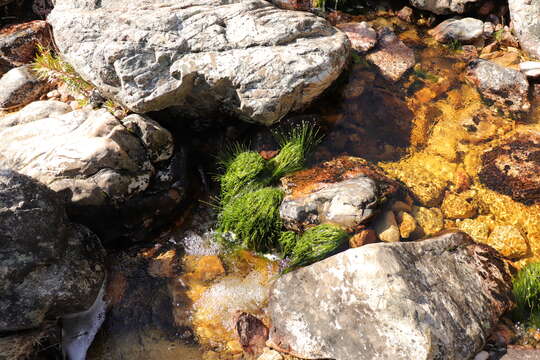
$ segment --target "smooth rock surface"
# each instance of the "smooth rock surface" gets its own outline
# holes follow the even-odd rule
[[[365,22],[361,22],[359,23],[341,23],[336,25],[336,27],[344,32],[348,37],[351,42],[352,48],[360,52],[367,52],[375,46],[377,42],[377,32],[370,26]]]
[[[513,29],[519,40],[521,47],[533,57],[540,59],[540,0],[508,0],[511,20],[513,25]]]
[[[0,79],[0,109],[9,109],[25,105],[35,100],[48,91],[50,85],[45,82],[37,79],[35,75],[31,71],[28,65],[12,69],[5,74]]]
[[[460,14],[465,12],[469,6],[480,1],[478,0],[410,0],[411,4],[415,7],[422,10],[426,10],[440,15],[447,14],[456,13]]]
[[[53,319],[68,314],[86,310],[91,306],[98,293],[105,278],[104,253],[98,238],[84,226],[70,223],[65,213],[63,197],[28,177],[9,170],[0,170],[0,245],[2,249],[0,255],[0,331],[13,331],[38,327],[46,319]]]
[[[175,106],[186,116],[204,117],[217,111],[231,113],[245,120],[266,124],[277,122],[290,111],[298,109],[311,102],[339,76],[348,57],[350,45],[346,35],[334,28],[323,19],[309,13],[278,9],[265,0],[196,0],[186,3],[152,0],[58,0],[47,20],[52,24],[56,42],[63,55],[85,79],[94,84],[103,94],[113,98],[135,112],[143,113]]]
[[[442,22],[429,32],[437,41],[444,43],[452,41],[452,40],[464,43],[471,43],[483,36],[484,32],[484,23],[480,20],[472,18],[452,18]]]
[[[524,73],[527,77],[535,78],[539,78],[540,76],[540,62],[536,61],[527,61],[519,64],[520,71]]]
[[[490,149],[483,153],[481,157],[482,165],[478,175],[481,182],[491,189],[498,192],[509,196],[513,199],[527,204],[540,203],[540,132],[531,130],[519,132],[500,145]]]
[[[367,60],[376,66],[384,77],[389,80],[395,82],[399,80],[404,73],[415,65],[416,61],[414,51],[405,45],[392,31],[387,28],[384,28],[378,33],[379,41],[374,51],[373,51],[366,56]]]
[[[519,71],[504,67],[490,61],[478,59],[469,63],[467,74],[469,78],[473,81],[484,98],[493,101],[501,110],[513,113],[527,112],[530,108],[528,97],[529,84],[525,75]]]
[[[16,67],[31,63],[34,59],[36,48],[38,44],[47,47],[51,45],[51,32],[50,27],[46,21],[37,20],[30,22],[8,26],[0,30],[0,58],[11,66]]]
[[[342,157],[322,164],[318,166],[292,174],[282,179],[282,186],[287,194],[280,207],[280,214],[287,228],[299,231],[316,224],[331,223],[339,225],[353,231],[372,217],[386,197],[389,197],[398,190],[398,184],[385,177],[381,171],[364,160],[359,158]]]
[[[171,133],[151,119],[135,114],[119,120],[104,109],[70,111],[69,107],[57,101],[32,103],[20,111],[0,118],[0,167],[10,168],[32,177],[56,191],[69,191],[69,215],[92,228],[103,241],[108,241],[109,233],[135,232],[139,237],[146,227],[154,223],[154,219],[165,218],[184,197],[185,185],[185,160],[180,146],[175,152]]]
[[[488,335],[500,316],[511,307],[511,275],[502,259],[489,247],[473,243],[471,239],[462,233],[450,233],[428,240],[417,242],[371,244],[344,252],[307,267],[292,272],[277,279],[271,293],[267,312],[273,323],[268,344],[275,348],[305,359],[370,360],[394,359],[398,360],[469,359],[482,350]]]
[[[378,217],[374,223],[374,229],[377,234],[378,238],[382,241],[387,242],[396,242],[400,241],[400,232],[395,216],[392,211],[386,211]]]

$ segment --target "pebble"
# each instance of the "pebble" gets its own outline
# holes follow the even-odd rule
[[[358,233],[354,235],[350,238],[349,243],[350,247],[353,248],[360,247],[369,244],[377,242],[377,235],[373,229],[363,229]]]
[[[386,242],[400,242],[400,233],[393,211],[386,211],[378,217],[374,224],[374,228],[380,240]]]
[[[488,352],[486,351],[482,351],[475,356],[474,360],[488,360],[489,358],[490,357]]]
[[[528,77],[533,78],[539,78],[540,76],[540,62],[536,61],[527,61],[519,64],[519,68],[522,73]]]
[[[408,212],[403,211],[399,212],[397,216],[397,220],[399,224],[399,228],[400,234],[402,238],[408,238],[412,235],[411,234],[415,232],[417,228],[417,223],[415,219]]]

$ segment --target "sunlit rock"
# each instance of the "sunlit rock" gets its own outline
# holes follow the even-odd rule
[[[456,13],[460,14],[463,13],[473,5],[480,0],[410,0],[411,4],[415,7],[422,10],[426,10],[440,15],[447,14]]]
[[[377,234],[378,238],[382,241],[387,242],[396,242],[400,241],[400,233],[399,229],[394,213],[391,211],[386,211],[377,217],[373,225],[374,229]]]
[[[532,56],[540,60],[540,2],[536,0],[509,0],[508,2],[513,28],[520,42],[521,47]]]
[[[517,259],[526,256],[528,252],[528,245],[525,239],[521,233],[516,227],[509,225],[497,225],[488,237],[487,244],[491,246],[505,256],[511,259]]]
[[[324,91],[340,74],[348,58],[350,43],[346,36],[323,19],[310,13],[282,10],[263,0],[199,0],[183,3],[174,1],[112,0],[57,0],[54,9],[47,19],[52,25],[56,44],[62,54],[81,76],[92,83],[105,95],[114,99],[134,112],[141,113],[173,107],[184,116],[199,118],[214,115],[217,111],[232,114],[248,121],[269,125],[278,121],[290,111],[297,110],[308,104]]]
[[[0,78],[0,110],[10,109],[26,105],[31,102],[38,99],[39,97],[47,92],[50,86],[47,82],[39,80],[31,70],[29,66],[22,66],[9,71]]]
[[[470,359],[482,349],[488,335],[502,314],[511,308],[511,276],[505,264],[495,251],[483,245],[474,244],[464,233],[450,233],[435,238],[419,242],[380,243],[349,250],[314,264],[289,273],[277,279],[270,296],[268,313],[272,320],[269,345],[277,349],[305,359],[331,358],[338,360],[408,359],[425,360],[437,358]]]
[[[376,49],[367,55],[366,59],[377,67],[383,76],[387,79],[394,82],[398,81],[405,73],[408,70],[414,66],[416,62],[414,51],[408,47],[388,28],[383,28],[378,35],[379,39]]]
[[[437,41],[444,43],[452,41],[458,41],[464,43],[471,43],[481,38],[484,33],[484,22],[474,18],[452,18],[442,22],[429,32]]]
[[[414,206],[413,209],[412,215],[416,222],[418,226],[420,231],[419,236],[431,236],[439,232],[443,229],[444,224],[442,211],[438,208],[429,208]]]
[[[397,191],[398,185],[384,175],[380,169],[360,158],[342,157],[322,164],[312,168],[295,173],[282,179],[282,186],[287,193],[280,208],[280,214],[287,229],[302,230],[310,226],[325,223],[331,223],[339,225],[351,230],[356,229],[371,218],[377,211],[383,201]]]
[[[375,46],[377,42],[377,32],[365,22],[358,23],[345,23],[337,24],[336,27],[344,32],[348,37],[351,42],[352,48],[360,52],[367,52]]]
[[[12,67],[22,66],[33,62],[36,50],[38,44],[44,47],[50,46],[51,40],[51,36],[50,27],[46,21],[38,20],[20,24],[12,25],[5,27],[0,30],[0,63],[4,61]]]
[[[441,210],[442,210],[446,218],[455,219],[461,219],[473,217],[477,214],[477,206],[473,203],[465,196],[462,194],[458,194],[448,193],[445,197],[441,206]]]
[[[487,243],[490,230],[488,225],[480,219],[463,219],[465,220],[458,221],[457,225],[460,230],[466,233],[473,238],[476,242],[483,243]]]

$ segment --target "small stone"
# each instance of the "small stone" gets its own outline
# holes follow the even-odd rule
[[[386,211],[377,218],[374,223],[374,229],[378,236],[381,241],[388,242],[396,242],[400,241],[400,233],[393,211]]]
[[[336,27],[344,32],[347,36],[351,42],[352,48],[360,52],[367,52],[375,46],[377,42],[377,32],[370,26],[365,22],[359,23],[345,23],[336,25]]]
[[[368,228],[362,230],[358,233],[352,236],[349,241],[349,246],[352,248],[360,247],[369,244],[378,242],[377,241],[377,235],[375,231],[372,229]]]
[[[415,65],[416,61],[414,51],[408,47],[388,28],[383,28],[379,33],[379,42],[375,50],[367,56],[367,60],[375,65],[386,79],[395,82],[399,80],[403,75],[407,71]]]
[[[72,110],[76,110],[81,109],[81,103],[79,101],[73,100],[74,101],[70,101],[68,104]]]
[[[472,18],[453,18],[444,21],[433,29],[429,31],[429,34],[433,36],[438,42],[445,43],[452,41],[458,41],[462,43],[472,43],[483,36],[484,32],[484,23],[480,20]]]
[[[468,234],[477,242],[485,244],[487,243],[489,234],[489,228],[487,224],[480,220],[476,219],[467,219],[457,222],[458,229]]]
[[[438,208],[429,208],[414,206],[412,215],[416,221],[418,225],[422,231],[423,235],[428,236],[434,235],[442,230],[444,225],[442,211]]]
[[[474,360],[488,360],[490,356],[488,352],[486,351],[482,351],[475,356]]]
[[[37,79],[30,69],[28,65],[26,65],[9,71],[0,78],[0,109],[8,109],[25,105],[37,99],[46,92],[49,86],[46,82]]]
[[[413,216],[409,214],[410,213],[404,211],[400,211],[398,214],[397,219],[399,225],[399,229],[401,237],[404,238],[409,238],[411,234],[417,230],[417,225],[416,221]]]
[[[413,9],[407,6],[404,6],[397,14],[398,18],[406,22],[411,23],[413,22]]]
[[[451,193],[448,193],[445,197],[441,206],[441,209],[445,217],[452,219],[462,219],[474,217],[477,213],[477,206],[469,202],[464,196]]]
[[[258,360],[283,360],[283,356],[278,352],[269,348],[265,348],[263,352],[257,359]]]
[[[527,61],[519,64],[520,71],[528,77],[533,78],[539,78],[540,76],[540,62],[536,61]]]
[[[47,93],[46,97],[50,99],[52,98],[56,98],[60,97],[60,93],[57,89],[53,90]]]
[[[518,229],[510,225],[499,225],[494,228],[487,241],[488,246],[489,245],[506,257],[513,259],[518,259],[527,255],[528,249],[527,242]]]
[[[501,66],[493,62],[479,59],[469,63],[467,74],[468,78],[475,84],[483,97],[494,102],[502,111],[517,112],[527,112],[530,108],[528,97],[529,84],[525,75],[518,71]]]
[[[48,47],[51,42],[51,38],[50,27],[46,21],[38,20],[30,22],[8,26],[0,30],[0,59],[6,62],[12,67],[16,67],[32,63],[35,55],[38,43],[44,47]]]
[[[252,314],[241,312],[236,321],[236,330],[241,344],[244,351],[250,354],[261,354],[265,346],[266,341],[268,338],[268,328],[262,321]]]

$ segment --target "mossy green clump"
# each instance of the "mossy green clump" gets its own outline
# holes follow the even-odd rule
[[[335,225],[331,224],[322,224],[306,230],[296,243],[290,254],[290,261],[287,267],[283,272],[286,273],[300,267],[309,265],[322,260],[336,253],[341,249],[345,247],[348,241],[349,236],[347,232]]]
[[[520,270],[513,281],[513,292],[516,302],[517,307],[515,313],[517,320],[522,321],[536,327],[540,326],[540,262],[528,264]]]
[[[301,126],[294,127],[287,134],[279,133],[273,133],[280,146],[280,150],[277,156],[268,161],[271,171],[271,181],[276,181],[288,174],[303,169],[305,165],[306,158],[320,142],[322,138],[319,134],[318,129],[313,127],[304,122]]]
[[[262,175],[267,167],[266,161],[257,153],[252,151],[246,151],[240,153],[230,161],[224,174],[219,178],[221,187],[221,201],[222,205],[226,205],[232,199],[241,193],[260,188],[264,185],[265,181]]]
[[[299,235],[292,231],[285,231],[280,234],[278,241],[282,256],[285,257],[291,255],[295,246],[298,241],[299,237]]]
[[[284,196],[284,192],[278,188],[266,187],[254,191],[248,192],[234,198],[224,206],[220,215],[217,233],[218,237],[224,246],[231,248],[238,247],[259,252],[265,252],[270,251],[276,247],[277,238],[280,234],[283,225],[279,213],[279,207]]]

